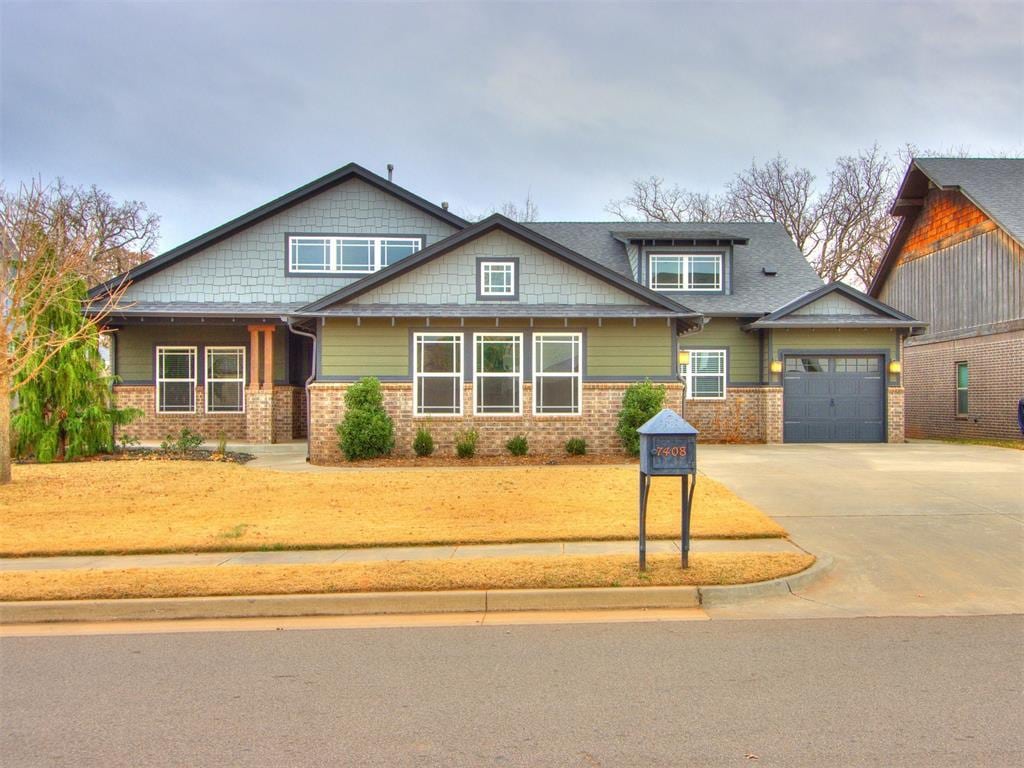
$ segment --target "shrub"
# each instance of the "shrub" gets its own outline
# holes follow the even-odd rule
[[[479,433],[474,429],[469,429],[456,434],[456,440],[455,445],[456,453],[459,458],[472,458],[475,454]]]
[[[374,458],[390,454],[394,446],[394,430],[393,423],[383,406],[383,397],[379,380],[372,377],[365,377],[348,388],[345,395],[346,413],[341,423],[336,426],[341,451],[349,461]]]
[[[187,428],[183,428],[177,437],[170,434],[166,435],[160,446],[162,451],[184,454],[199,448],[205,439],[202,435]]]
[[[217,454],[224,455],[227,451],[227,438],[225,433],[222,431],[218,434],[218,438],[216,452]]]
[[[434,451],[434,441],[428,428],[420,426],[417,431],[412,444],[413,450],[418,457],[426,457],[431,455]]]
[[[506,441],[506,448],[512,456],[525,456],[529,449],[527,436],[523,434],[519,434]]]
[[[586,455],[586,443],[585,439],[579,438],[570,438],[565,445],[565,450],[568,455]]]
[[[623,396],[622,407],[619,413],[616,431],[622,442],[625,449],[633,456],[639,455],[639,436],[636,430],[662,409],[666,392],[664,386],[655,386],[649,380],[632,384],[627,388]]]
[[[134,435],[126,432],[120,434],[118,437],[118,444],[120,452],[126,452],[131,448],[140,445],[140,439]]]

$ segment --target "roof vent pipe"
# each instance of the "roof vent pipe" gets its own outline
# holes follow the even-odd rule
[[[446,201],[442,201],[441,206],[443,210],[448,211],[449,207],[449,203]]]
[[[393,178],[394,165],[392,163],[388,163],[386,167],[387,167],[388,181],[391,182]]]

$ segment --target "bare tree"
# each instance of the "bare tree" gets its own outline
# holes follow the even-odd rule
[[[539,209],[535,201],[532,197],[532,192],[528,191],[522,203],[507,201],[496,208],[491,208],[481,213],[463,211],[460,215],[468,221],[480,221],[496,213],[500,213],[508,218],[521,223],[538,221],[539,215]]]
[[[634,181],[632,194],[621,200],[611,202],[606,209],[624,220],[718,222],[740,221],[775,222],[781,224],[822,278],[830,281],[847,279],[867,285],[877,267],[893,226],[887,210],[899,182],[893,160],[876,145],[855,155],[838,158],[828,176],[828,184],[820,190],[812,172],[779,156],[762,164],[753,163],[730,181],[721,195],[692,193],[677,186],[669,187],[658,177]]]
[[[0,484],[11,481],[10,421],[12,400],[20,389],[37,377],[61,349],[92,336],[118,303],[125,286],[115,286],[109,293],[83,307],[88,320],[75,329],[49,327],[44,319],[49,309],[65,301],[84,276],[95,275],[102,258],[113,258],[111,242],[128,251],[135,250],[139,241],[123,233],[140,232],[144,242],[156,221],[147,226],[144,206],[134,208],[140,220],[132,223],[126,216],[116,230],[92,220],[106,209],[93,207],[97,201],[110,199],[101,193],[79,197],[78,191],[59,185],[45,186],[36,181],[13,192],[0,186],[0,358]]]

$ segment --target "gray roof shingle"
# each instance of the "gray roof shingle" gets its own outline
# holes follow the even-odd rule
[[[468,304],[408,304],[340,304],[308,314],[309,316],[348,317],[438,317],[493,318],[497,317],[536,318],[665,318],[689,317],[689,314],[674,312],[666,308],[649,305],[522,304],[516,303]]]
[[[633,279],[624,244],[613,233],[628,232],[632,235],[649,234],[651,238],[670,235],[712,239],[727,238],[747,238],[747,245],[734,244],[732,283],[733,293],[728,295],[696,293],[666,292],[668,296],[689,308],[706,314],[741,315],[755,316],[770,312],[808,291],[821,287],[822,281],[781,225],[772,223],[576,222],[531,222],[526,226],[603,265]],[[778,273],[771,277],[762,271],[765,267]]]
[[[992,218],[1019,242],[1024,243],[1024,159],[998,158],[917,158],[913,161],[934,183],[944,188],[957,187],[980,208]]]
[[[228,302],[172,302],[126,301],[109,313],[115,317],[146,316],[169,316],[246,317],[275,318],[293,313],[302,306],[304,302],[292,303],[250,303]],[[98,303],[93,311],[101,311],[101,307]]]

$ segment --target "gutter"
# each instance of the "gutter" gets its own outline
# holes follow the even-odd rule
[[[295,328],[290,317],[282,316],[281,319],[287,326],[290,332],[312,339],[312,350],[311,373],[304,385],[304,390],[306,401],[307,454],[306,458],[307,464],[310,459],[311,423],[311,400],[309,391],[309,387],[316,377],[317,373],[316,367],[317,355],[317,338],[315,334]]]

